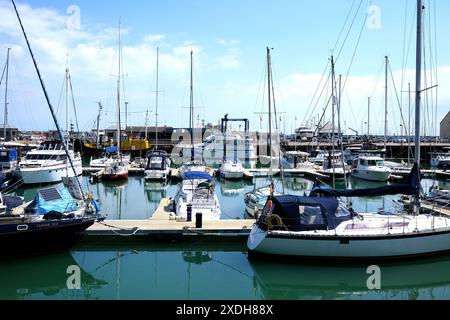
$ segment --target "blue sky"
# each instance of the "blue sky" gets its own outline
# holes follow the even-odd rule
[[[254,112],[264,111],[264,97],[265,47],[274,48],[272,54],[278,110],[282,112],[282,128],[289,131],[304,120],[313,122],[312,116],[322,112],[327,97],[320,98],[316,110],[307,112],[324,69],[350,9],[350,21],[356,17],[336,66],[337,73],[346,75],[361,30],[362,34],[343,97],[342,117],[346,127],[364,131],[367,114],[367,96],[372,95],[371,127],[375,133],[383,132],[383,81],[376,82],[385,56],[389,55],[398,91],[406,90],[408,81],[414,82],[414,69],[415,43],[414,34],[409,48],[408,71],[402,72],[405,12],[407,12],[407,44],[414,21],[416,0],[371,1],[379,10],[379,19],[369,21],[379,22],[379,28],[371,28],[364,22],[371,0],[308,1],[304,0],[170,0],[136,1],[18,1],[27,29],[53,103],[58,105],[68,51],[80,127],[85,130],[92,128],[96,113],[96,101],[102,101],[108,113],[103,116],[102,126],[114,125],[114,92],[117,57],[117,28],[119,17],[122,22],[126,80],[125,95],[129,103],[128,124],[143,125],[146,110],[154,111],[155,89],[155,47],[160,46],[160,123],[175,126],[188,126],[188,94],[189,50],[194,49],[196,115],[208,122],[214,123],[227,112],[233,117],[249,117],[252,128],[258,129],[267,127]],[[25,129],[49,129],[53,126],[44,101],[9,1],[1,0],[0,43],[6,57],[6,46],[12,46],[10,123]],[[437,51],[434,45],[434,24],[432,24],[433,57],[436,51],[439,89],[437,116],[439,121],[450,108],[450,95],[446,89],[450,84],[450,44],[446,39],[450,24],[450,2],[446,0],[424,0],[431,12],[432,22],[436,11],[437,31]],[[400,133],[400,118],[395,96],[390,83],[389,134]],[[80,29],[67,31],[67,20],[75,16],[67,10],[72,4],[80,8]],[[334,54],[336,55],[349,26],[348,22]],[[155,123],[154,113],[151,113],[149,123]],[[426,128],[436,127],[430,119]],[[5,61],[0,51],[0,62]],[[63,118],[61,106],[58,115]],[[369,19],[378,17],[371,14]]]

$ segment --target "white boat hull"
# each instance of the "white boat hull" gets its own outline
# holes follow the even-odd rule
[[[226,179],[242,179],[244,175],[244,172],[242,171],[230,171],[220,170],[220,176]]]
[[[64,163],[63,165],[54,166],[50,167],[34,168],[20,168],[18,171],[21,178],[24,184],[37,184],[56,183],[61,181],[64,176],[73,177],[74,175],[72,168],[71,169],[70,165],[67,171],[67,167]],[[75,161],[74,165],[77,177],[82,174],[82,168],[81,161]]]
[[[391,175],[391,170],[359,170],[353,169],[352,172],[352,176],[359,179],[370,181],[380,182],[384,182],[389,180]]]
[[[381,236],[340,237],[334,236],[323,237],[311,235],[309,236],[302,235],[296,236],[295,233],[265,232],[254,225],[251,233],[248,239],[248,246],[249,250],[263,254],[293,256],[308,258],[362,259],[378,258],[389,259],[435,254],[450,251],[450,228],[442,230],[441,232],[425,233],[412,233],[403,235]]]
[[[145,180],[151,181],[166,180],[167,180],[170,174],[170,169],[168,168],[165,170],[145,170],[144,174],[145,178]]]

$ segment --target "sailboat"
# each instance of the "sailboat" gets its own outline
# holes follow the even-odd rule
[[[83,232],[96,221],[100,219],[98,215],[99,207],[93,199],[92,195],[83,193],[80,181],[76,178],[66,178],[67,187],[42,189],[38,191],[34,200],[28,204],[24,204],[22,199],[16,197],[10,198],[11,201],[6,201],[7,197],[0,197],[2,201],[1,206],[4,213],[0,215],[0,241],[4,244],[0,252],[0,258],[18,257],[49,253],[68,251]],[[68,146],[65,142],[64,135],[61,130],[49,98],[19,14],[15,2],[12,2],[18,19],[46,99],[63,147],[73,173],[75,173],[76,169],[73,161],[70,157]]]
[[[206,172],[212,176],[215,172],[205,164],[201,155],[201,160],[198,160],[195,153],[202,150],[203,148],[202,144],[194,144],[194,110],[193,73],[193,50],[190,53],[190,119],[189,123],[191,139],[190,144],[182,150],[190,149],[191,153],[190,161],[182,165],[180,169],[180,176],[183,180],[187,178],[187,173],[192,172]]]
[[[416,162],[409,176],[404,183],[373,189],[339,190],[320,187],[314,189],[308,198],[291,195],[274,196],[267,201],[261,216],[254,225],[247,242],[248,249],[253,253],[293,256],[309,259],[348,259],[352,260],[393,259],[450,253],[450,217],[420,213],[420,196],[421,192],[420,175],[421,74],[422,64],[421,54],[422,46],[422,28],[423,0],[417,0],[417,43],[416,66],[416,128],[415,138]],[[414,196],[413,204],[407,212],[388,212],[384,210],[374,213],[356,213],[350,205],[344,204],[338,197],[356,197],[398,195]]]
[[[194,129],[193,84],[193,50],[190,54],[191,59],[190,96],[190,117],[191,143],[189,147],[191,151],[191,162],[182,166],[180,170],[180,175],[183,181],[179,184],[179,188],[174,200],[175,212],[178,219],[192,221],[194,215],[200,214],[203,220],[219,220],[221,216],[220,204],[215,190],[215,186],[213,180],[213,170],[205,165],[202,161],[201,163],[195,161],[195,150],[198,149],[194,144]]]
[[[121,120],[120,109],[121,101],[120,97],[121,79],[122,72],[121,51],[121,36],[120,23],[119,25],[119,59],[118,75],[117,84],[117,157],[108,162],[107,163],[101,174],[102,179],[107,180],[113,180],[124,179],[128,178],[129,164],[128,162],[129,158],[125,159],[122,155],[121,150]]]
[[[169,177],[171,172],[170,169],[171,162],[167,152],[158,149],[158,101],[159,67],[159,48],[157,48],[156,77],[156,107],[155,111],[156,121],[155,144],[155,149],[147,153],[146,158],[147,161],[145,169],[144,174],[146,180],[162,180],[166,181]]]
[[[273,166],[272,145],[272,99],[273,89],[272,82],[271,61],[270,50],[271,49],[267,48],[267,61],[268,83],[268,87],[269,129],[269,134],[268,138],[269,144],[269,156],[270,162],[269,175],[270,185],[259,188],[245,194],[244,199],[246,213],[251,216],[255,218],[259,216],[263,209],[268,198],[277,195],[282,195],[275,190],[274,189],[272,164]]]

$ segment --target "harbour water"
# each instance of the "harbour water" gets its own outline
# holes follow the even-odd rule
[[[317,264],[307,264],[296,261],[282,260],[265,260],[248,257],[245,241],[229,239],[225,242],[204,240],[175,243],[124,239],[111,242],[97,242],[85,238],[69,253],[50,256],[0,262],[0,299],[55,299],[59,300],[86,299],[163,299],[167,300],[214,299],[250,300],[275,299],[450,299],[450,256],[393,263],[377,264],[381,269],[381,290],[369,290],[367,286],[369,264],[338,265],[329,263]],[[122,184],[99,183],[93,184],[84,176],[83,183],[100,201],[103,213],[110,219],[148,219],[162,198],[174,196],[177,190],[177,184],[163,185],[145,182],[141,177],[131,177]],[[223,212],[222,218],[244,218],[243,196],[254,187],[252,182],[233,182],[220,180],[215,184]],[[397,197],[354,199],[353,207],[359,211],[371,211],[398,206]],[[301,194],[311,189],[312,182],[299,178],[285,178],[286,193]],[[71,267],[80,269],[79,289],[71,289]],[[30,201],[34,194],[34,189],[22,189],[17,192]],[[377,186],[355,180],[351,182],[356,188]],[[429,188],[433,181],[423,180],[424,187]],[[440,187],[449,188],[450,183],[439,182]],[[256,185],[263,185],[268,182],[259,178]],[[277,182],[277,188],[281,188],[281,184]]]

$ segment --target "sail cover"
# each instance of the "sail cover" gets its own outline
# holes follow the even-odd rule
[[[310,195],[312,197],[317,196],[321,196],[348,197],[370,197],[392,195],[420,195],[421,190],[420,177],[420,172],[417,164],[415,164],[411,171],[409,175],[405,177],[401,183],[377,188],[367,189],[343,190],[334,189],[327,187],[314,187]]]
[[[212,176],[206,172],[202,171],[189,171],[185,173],[185,180],[197,180],[197,179],[201,180],[205,179],[204,180],[212,181]]]

